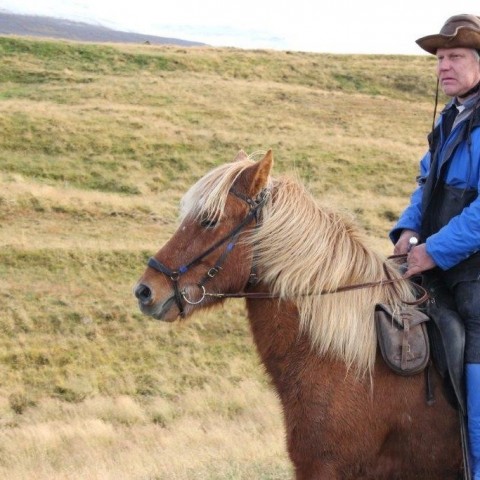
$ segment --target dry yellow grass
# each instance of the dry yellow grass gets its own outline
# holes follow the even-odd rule
[[[0,433],[2,449],[1,476],[10,480],[33,478],[40,480],[81,479],[89,480],[174,479],[289,478],[290,467],[285,457],[279,407],[274,398],[255,381],[246,380],[233,387],[225,382],[185,395],[173,404],[157,396],[142,405],[127,395],[115,398],[96,397],[74,406],[53,400],[44,400],[7,428],[6,419],[14,420],[5,402],[0,406],[4,423]]]

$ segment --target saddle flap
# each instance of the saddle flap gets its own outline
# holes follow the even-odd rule
[[[419,310],[410,306],[405,306],[398,310],[393,311],[389,305],[379,304],[375,310],[375,320],[378,343],[384,360],[393,371],[401,375],[412,375],[423,371],[430,359],[430,349],[426,324],[429,318],[426,314]]]
[[[431,344],[432,357],[441,375],[445,380],[445,384],[448,393],[451,388],[455,395],[452,403],[456,409],[458,405],[464,415],[466,411],[465,393],[464,390],[464,359],[465,337],[465,327],[463,322],[459,315],[456,311],[449,308],[441,302],[434,301],[427,304],[427,310],[430,320],[428,327]]]

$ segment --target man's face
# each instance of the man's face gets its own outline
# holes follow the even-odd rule
[[[437,73],[443,92],[450,97],[461,96],[476,85],[480,80],[480,61],[474,50],[467,48],[453,48],[449,49],[441,48],[436,51],[437,61]]]

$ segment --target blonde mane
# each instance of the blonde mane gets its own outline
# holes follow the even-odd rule
[[[319,294],[326,291],[333,291],[343,286],[378,281],[386,278],[385,268],[391,278],[400,277],[398,270],[385,263],[385,258],[371,249],[367,238],[349,217],[326,207],[320,206],[296,179],[284,177],[270,182],[271,198],[262,211],[262,223],[247,240],[254,246],[261,278],[280,299],[295,302],[299,313],[301,330],[309,335],[313,347],[320,355],[329,354],[344,361],[348,367],[355,367],[360,374],[372,373],[376,354],[376,337],[373,316],[374,306],[378,303],[387,303],[398,309],[403,298],[410,301],[414,297],[407,282],[349,291],[340,293]],[[182,216],[189,214],[218,218],[222,215],[230,188],[240,173],[254,163],[250,158],[234,163],[223,165],[212,171],[195,184],[184,197],[182,204]]]

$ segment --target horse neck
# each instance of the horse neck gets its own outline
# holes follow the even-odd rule
[[[278,391],[281,397],[289,391],[292,386],[287,382],[299,378],[300,372],[311,359],[315,359],[315,367],[316,375],[322,376],[322,371],[327,372],[333,364],[325,358],[321,359],[315,354],[307,334],[300,332],[300,327],[298,311],[293,302],[275,300],[247,300],[247,308],[250,325],[255,344],[260,358]],[[334,362],[339,364],[343,370],[343,362]]]

